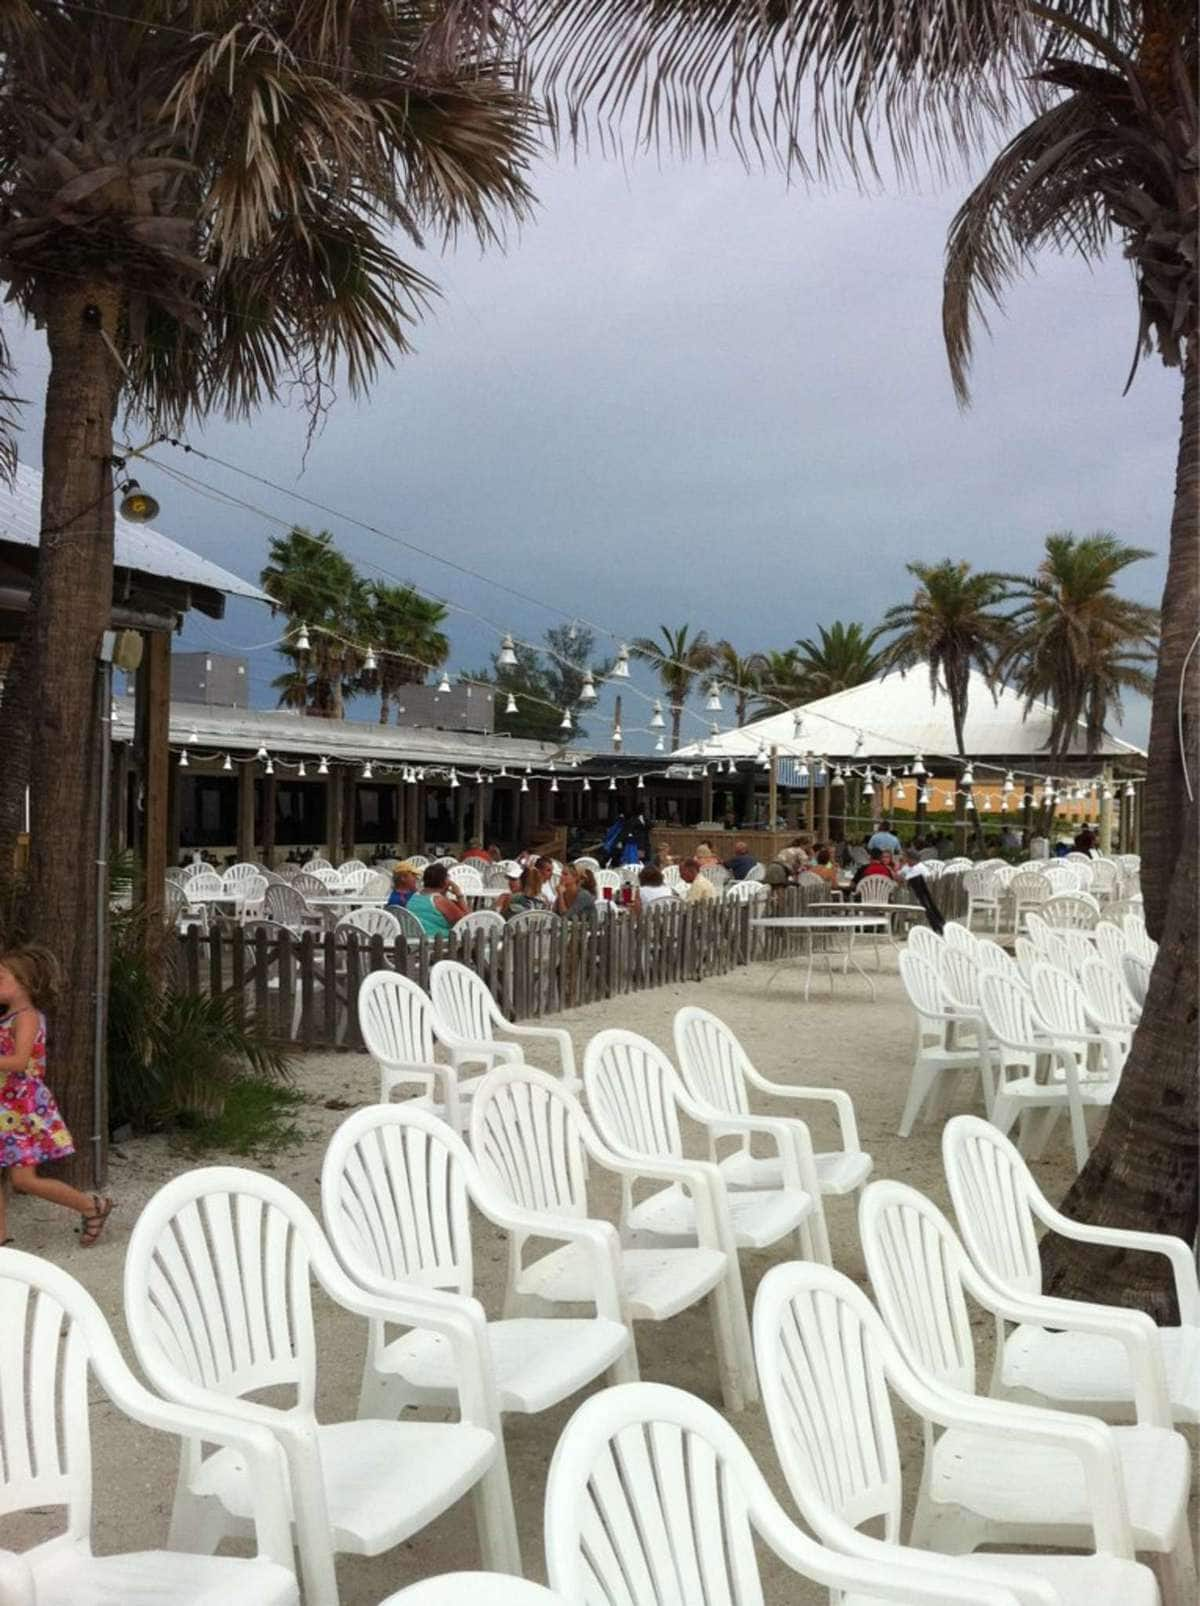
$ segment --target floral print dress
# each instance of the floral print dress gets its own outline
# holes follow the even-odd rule
[[[0,1085],[0,1169],[31,1166],[67,1157],[75,1152],[71,1135],[64,1123],[53,1095],[45,1082],[46,1028],[44,1015],[37,1011],[38,1027],[28,1064],[23,1071],[9,1071]],[[9,1056],[15,1052],[14,1013],[0,1019],[0,1056]]]

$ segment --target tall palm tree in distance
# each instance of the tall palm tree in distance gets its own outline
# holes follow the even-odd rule
[[[805,701],[811,701],[860,685],[876,677],[881,665],[881,654],[874,649],[881,631],[880,626],[868,631],[861,623],[836,621],[830,627],[818,626],[818,640],[806,638],[797,641],[797,666],[805,686]]]
[[[660,684],[669,702],[672,724],[672,751],[680,748],[682,719],[685,704],[698,676],[712,669],[717,660],[718,650],[703,630],[694,633],[688,624],[674,629],[659,625],[660,639],[640,636],[631,643],[631,652],[636,657],[655,667]]]
[[[399,723],[399,703],[405,686],[422,685],[431,669],[440,668],[449,656],[450,642],[441,628],[447,617],[447,608],[408,586],[375,581],[366,588],[366,607],[361,617],[359,639],[375,648],[378,666],[372,674],[360,676],[364,689],[380,693],[379,724],[386,725],[395,704]]]
[[[760,700],[757,712],[761,717],[779,710],[781,706],[794,707],[808,700],[807,683],[800,666],[800,655],[797,647],[784,649],[770,649],[764,655],[765,662],[759,678]]]
[[[485,240],[529,207],[525,172],[535,118],[504,57],[506,48],[464,13],[362,0],[252,7],[239,0],[72,6],[46,0],[0,4],[0,274],[9,304],[44,328],[49,357],[42,454],[41,544],[31,627],[21,646],[19,672],[39,689],[28,738],[32,808],[28,933],[56,951],[72,981],[53,1019],[59,1093],[69,1125],[89,1132],[100,931],[97,900],[81,897],[70,845],[90,853],[98,835],[102,700],[97,694],[97,652],[112,609],[114,418],[150,435],[218,410],[239,417],[299,387],[316,423],[338,384],[361,393],[380,366],[407,348],[409,331],[434,289],[400,244],[469,229]],[[72,1173],[90,1164],[90,1145],[81,1145]]]
[[[916,561],[906,566],[919,583],[911,602],[893,605],[886,612],[879,632],[893,637],[881,651],[882,667],[906,672],[921,664],[927,665],[932,695],[943,691],[949,699],[958,754],[966,756],[964,729],[969,703],[971,670],[978,669],[990,678],[1010,632],[1006,618],[994,611],[1007,595],[1003,577],[989,572],[973,572],[969,564],[948,559],[934,565]]]
[[[741,656],[731,642],[724,640],[717,643],[715,666],[718,681],[734,696],[737,727],[747,724],[749,705],[760,688],[762,675],[767,665],[766,654],[757,651]]]
[[[281,706],[318,717],[343,719],[347,678],[358,665],[352,646],[359,638],[368,592],[350,561],[336,548],[332,534],[295,527],[285,536],[271,538],[267,564],[260,576],[261,583],[287,621],[286,637],[279,649],[292,666],[273,681]],[[310,646],[303,651],[294,644],[302,625],[308,630]]]
[[[1115,589],[1116,577],[1132,564],[1152,555],[1149,551],[1123,544],[1110,534],[1099,533],[1079,538],[1065,531],[1046,536],[1046,555],[1034,577],[1010,576],[1010,597],[1020,603],[1012,617],[1014,634],[998,660],[998,669],[1026,698],[1028,707],[1040,699],[1054,710],[1049,745],[1055,758],[1069,753],[1083,723],[1088,755],[1096,755],[1110,718],[1121,719],[1123,692],[1152,693],[1159,611],[1122,598]]]

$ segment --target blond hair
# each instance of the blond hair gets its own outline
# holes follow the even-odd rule
[[[44,1009],[53,1006],[59,995],[62,973],[60,962],[51,950],[41,945],[27,944],[0,953],[0,965],[9,970],[37,1007]]]

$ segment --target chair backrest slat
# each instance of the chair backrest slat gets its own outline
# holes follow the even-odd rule
[[[482,1171],[520,1206],[531,1211],[585,1217],[587,1213],[587,1165],[582,1136],[587,1118],[577,1100],[554,1077],[528,1066],[505,1066],[490,1071],[479,1084],[471,1108],[471,1148]]]
[[[594,1036],[585,1050],[583,1075],[590,1108],[598,1131],[607,1143],[619,1152],[648,1156],[682,1156],[683,1148],[677,1109],[678,1074],[666,1055],[648,1039],[622,1029],[609,1029]]]

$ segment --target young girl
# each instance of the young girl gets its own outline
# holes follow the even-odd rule
[[[43,1162],[65,1158],[74,1152],[74,1145],[44,1078],[46,1033],[45,1018],[39,1006],[52,1002],[57,988],[58,964],[47,950],[30,946],[0,954],[0,1116],[0,1167],[14,1191],[47,1199],[79,1214],[82,1219],[81,1243],[89,1247],[98,1241],[114,1203],[111,1199],[81,1192],[61,1181],[38,1176],[36,1167]],[[7,1243],[4,1191],[0,1188],[0,1243]]]

